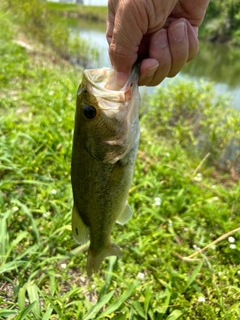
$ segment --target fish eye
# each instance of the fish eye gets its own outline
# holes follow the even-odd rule
[[[94,119],[97,113],[96,108],[90,105],[85,105],[83,108],[83,112],[85,117],[88,119]]]

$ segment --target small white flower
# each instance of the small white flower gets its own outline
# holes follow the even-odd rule
[[[200,248],[196,245],[194,243],[193,248],[195,250],[200,250]]]
[[[70,93],[67,97],[67,100],[70,101],[72,100],[72,95]]]
[[[52,189],[51,192],[51,194],[55,195],[57,193],[56,189]]]
[[[202,181],[202,175],[203,174],[199,173],[193,178],[195,181]]]
[[[86,278],[82,276],[81,277],[80,275],[79,280],[84,283],[86,282]]]
[[[159,197],[155,197],[154,200],[156,206],[160,206],[161,204],[161,199]]]
[[[62,269],[65,269],[67,267],[66,263],[63,263],[60,265]]]
[[[19,210],[20,209],[16,206],[15,206],[11,209],[13,209],[13,212],[15,212]]]
[[[145,277],[144,273],[140,272],[139,272],[137,276],[137,278],[141,279],[142,281]]]
[[[236,245],[234,244],[230,244],[230,248],[232,249],[236,249]]]
[[[172,220],[169,220],[168,222],[168,226],[171,227],[172,227],[173,223]]]
[[[219,201],[219,198],[217,197],[211,197],[213,198],[209,198],[207,201],[210,203]]]
[[[223,273],[219,271],[218,274],[218,276],[221,276],[222,274]]]
[[[238,269],[237,274],[240,275],[240,270],[239,271]]]
[[[235,242],[235,238],[231,236],[229,238],[228,236],[228,240],[230,243],[234,243]]]
[[[199,298],[198,296],[198,302],[204,303],[205,301],[205,297],[204,296],[200,296]]]
[[[45,212],[44,214],[43,212],[43,217],[45,218],[49,216],[49,212]]]

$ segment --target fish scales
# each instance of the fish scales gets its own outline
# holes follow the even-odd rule
[[[90,244],[88,252],[87,273],[89,277],[98,270],[104,258],[112,255],[121,256],[121,251],[111,240],[111,233],[116,222],[123,224],[131,218],[132,212],[127,202],[128,193],[132,180],[138,147],[140,131],[138,116],[138,108],[140,100],[138,89],[139,65],[135,65],[125,86],[121,89],[117,88],[114,82],[114,71],[108,68],[88,70],[84,71],[82,82],[78,90],[77,97],[72,155],[71,178],[74,202],[72,216],[72,232],[74,240],[79,244],[83,244],[88,241],[88,234],[90,238]]]

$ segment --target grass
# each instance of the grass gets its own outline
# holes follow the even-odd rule
[[[14,14],[15,24],[21,25],[21,33],[26,37],[35,39],[46,47],[51,47],[60,57],[84,68],[89,67],[90,63],[98,58],[99,53],[97,48],[93,47],[85,40],[71,32],[67,25],[68,21],[65,17],[57,15],[58,11],[48,9],[48,3],[37,0],[25,0],[23,3],[16,0],[3,0],[2,6],[5,6],[5,10],[9,10]]]
[[[149,320],[202,319],[227,319],[234,320],[240,318],[240,236],[236,233],[206,250],[190,262],[183,261],[180,257],[188,256],[207,245],[222,235],[240,226],[240,186],[238,176],[237,153],[233,160],[225,160],[231,165],[223,170],[218,164],[226,147],[231,139],[234,129],[239,127],[239,114],[226,111],[226,101],[222,98],[217,99],[210,85],[197,86],[187,83],[181,83],[157,92],[153,98],[145,98],[141,107],[141,140],[133,183],[129,193],[129,201],[134,210],[134,217],[125,227],[116,225],[112,238],[123,250],[123,257],[117,261],[115,257],[105,260],[100,273],[96,274],[91,282],[86,279],[86,256],[76,245],[71,236],[71,214],[72,200],[70,180],[70,163],[76,88],[81,80],[81,70],[60,59],[53,53],[34,45],[30,51],[15,42],[17,29],[11,15],[1,10],[0,17],[0,66],[1,70],[0,115],[0,319],[83,319]],[[235,132],[236,146],[239,141],[237,128]],[[199,143],[203,135],[209,143]]]

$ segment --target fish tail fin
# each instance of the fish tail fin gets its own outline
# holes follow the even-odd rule
[[[122,255],[121,251],[118,246],[113,243],[108,247],[98,252],[94,252],[93,250],[89,249],[88,253],[87,264],[87,274],[90,279],[93,272],[97,272],[104,258],[110,256],[116,256],[121,257]]]

